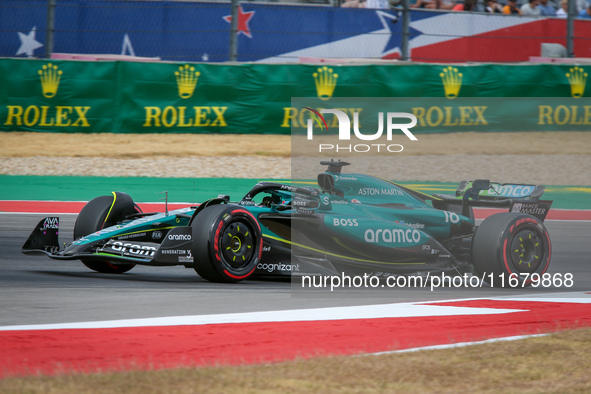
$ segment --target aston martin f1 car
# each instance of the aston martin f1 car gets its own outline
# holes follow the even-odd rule
[[[552,202],[540,200],[545,186],[517,184],[501,184],[483,180],[461,182],[455,194],[426,194],[393,182],[368,175],[342,172],[342,168],[350,163],[330,160],[320,163],[329,167],[317,176],[317,182],[257,183],[240,201],[230,202],[229,196],[218,196],[195,206],[159,213],[143,213],[128,194],[117,192],[93,199],[83,207],[74,225],[74,241],[61,247],[58,241],[59,217],[47,217],[40,221],[23,246],[22,253],[46,255],[53,259],[79,260],[90,269],[104,273],[124,273],[138,264],[156,266],[181,265],[195,269],[200,276],[213,282],[237,282],[253,276],[287,276],[306,273],[327,274],[380,272],[395,275],[420,275],[438,273],[483,275],[513,275],[524,284],[531,273],[543,274],[549,267],[551,251],[550,237],[543,222]],[[476,227],[473,207],[507,208],[507,212],[493,214]]]

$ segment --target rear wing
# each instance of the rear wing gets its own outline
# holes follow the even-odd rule
[[[461,181],[456,192],[456,197],[462,198],[466,192],[473,193],[478,189],[478,198],[486,200],[500,200],[513,198],[526,199],[539,199],[544,192],[545,186],[538,185],[505,183],[503,184],[486,180],[477,180],[473,181]],[[488,187],[484,184],[488,181]]]
[[[503,184],[486,180],[479,179],[472,181],[461,181],[457,189],[455,195],[433,194],[442,201],[433,201],[436,208],[443,209],[449,209],[455,206],[457,210],[461,205],[461,213],[465,216],[473,217],[471,207],[509,208],[509,212],[516,212],[529,214],[538,218],[542,221],[544,221],[553,201],[540,199],[544,192],[545,186],[540,185],[505,183]]]

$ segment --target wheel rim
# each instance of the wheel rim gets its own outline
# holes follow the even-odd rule
[[[538,269],[544,258],[544,251],[543,242],[539,234],[529,229],[523,229],[515,234],[510,245],[510,258],[512,265],[517,272],[534,272]]]
[[[223,231],[220,241],[220,250],[222,251],[223,261],[225,265],[234,270],[248,266],[253,255],[255,248],[254,242],[255,238],[251,227],[243,221],[238,220],[228,223]]]

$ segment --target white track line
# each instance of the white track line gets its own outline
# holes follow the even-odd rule
[[[489,339],[480,341],[468,342],[463,342],[450,344],[429,346],[412,348],[399,350],[382,352],[363,354],[363,356],[385,355],[390,354],[413,352],[427,350],[437,350],[455,348],[484,344],[499,342],[504,341],[512,341],[546,336],[551,334],[533,334],[531,335],[525,335],[506,337]]]
[[[510,313],[524,311],[517,309],[478,308],[428,305],[413,303],[390,304],[355,306],[273,311],[203,315],[148,318],[86,322],[49,324],[23,325],[4,326],[0,327],[0,331],[17,330],[83,329],[138,327],[173,326],[216,324],[284,322],[345,320],[362,319],[420,317],[470,315],[486,315]]]
[[[421,317],[471,315],[490,315],[511,313],[525,311],[521,309],[505,309],[434,305],[430,304],[483,300],[542,302],[591,303],[591,295],[584,292],[571,292],[569,293],[556,293],[536,295],[462,299],[421,302],[320,308],[221,314],[161,317],[117,320],[27,325],[0,326],[0,331],[25,330],[78,329],[93,329],[118,328],[172,326],[219,324],[254,323],[346,320],[365,319]]]

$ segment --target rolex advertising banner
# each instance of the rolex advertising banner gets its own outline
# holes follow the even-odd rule
[[[117,111],[119,96],[119,80],[117,76],[118,65],[114,63],[101,63],[55,62],[5,59],[0,61],[0,99],[2,104],[0,108],[0,118],[1,130],[6,131],[80,132],[112,132],[117,130]]]
[[[339,108],[336,99],[342,97],[401,98],[384,110],[411,113],[417,118],[412,133],[468,131],[490,131],[587,130],[591,124],[591,94],[586,88],[588,73],[586,66],[558,65],[483,65],[461,66],[431,65],[286,65],[256,64],[222,65],[182,63],[90,62],[4,59],[0,61],[0,131],[154,133],[268,133],[289,134],[292,129],[305,128],[309,113],[291,105],[292,97],[309,97],[314,99],[316,109]],[[340,110],[351,113],[358,111],[354,105]]]

